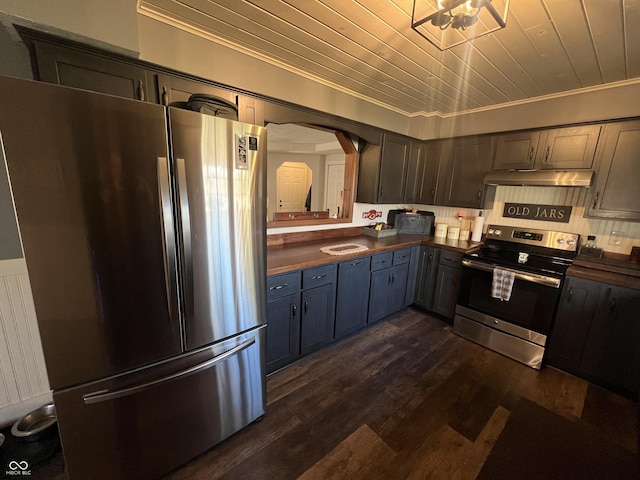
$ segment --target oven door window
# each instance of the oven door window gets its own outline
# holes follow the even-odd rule
[[[468,308],[545,335],[549,333],[559,295],[560,289],[515,278],[510,300],[504,301],[491,297],[491,289],[493,277],[493,273],[467,267],[463,267],[462,277],[458,303]]]

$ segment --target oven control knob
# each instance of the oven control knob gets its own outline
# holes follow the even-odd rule
[[[567,244],[569,245],[573,245],[577,242],[573,239],[569,239],[568,241],[567,239]]]
[[[558,238],[557,241],[558,244],[563,244],[565,243],[565,239],[563,238]]]
[[[494,230],[492,229],[488,229],[487,233],[490,235],[493,235],[494,234]]]
[[[495,235],[500,236],[502,232],[500,231],[502,230],[495,230]]]

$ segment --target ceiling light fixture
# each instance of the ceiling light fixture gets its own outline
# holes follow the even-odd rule
[[[509,3],[509,0],[414,0],[411,28],[442,51],[487,34],[496,31],[505,27]]]

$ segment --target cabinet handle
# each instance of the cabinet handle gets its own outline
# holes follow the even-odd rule
[[[431,194],[432,198],[435,199],[435,189],[432,189]]]
[[[297,314],[297,306],[294,302],[292,305],[292,317],[294,317],[295,318]]]
[[[138,95],[138,99],[142,101],[146,101],[145,100],[144,86],[142,80],[139,80],[137,90]]]
[[[532,161],[533,160],[534,150],[534,146],[532,145],[530,149],[529,157],[529,161]]]
[[[286,284],[279,285],[272,287],[270,287],[269,291],[275,290],[279,290],[289,285],[285,283]]]
[[[395,282],[395,276],[392,272],[391,277],[391,284],[393,285]]]
[[[568,293],[567,298],[567,303],[571,303],[572,298],[573,294],[573,287],[570,287],[567,293]]]
[[[162,86],[163,90],[161,98],[161,101],[164,106],[169,106],[168,93],[166,86]]]
[[[307,314],[308,310],[308,299],[305,298],[304,305],[304,313]]]
[[[480,189],[479,191],[478,189],[477,198],[479,200],[480,200],[482,196],[482,189]]]
[[[596,192],[594,199],[594,202],[592,208],[595,209],[599,200],[599,192]]]
[[[326,277],[328,275],[324,274],[323,275],[313,276],[312,279],[321,279]]]
[[[547,145],[545,153],[544,163],[548,163],[550,151],[550,145]]]
[[[609,305],[609,312],[611,315],[614,311],[616,306],[616,298],[614,297],[610,300]]]
[[[361,264],[363,262],[359,261],[355,261],[357,262],[352,262],[351,265],[353,266],[357,266]]]

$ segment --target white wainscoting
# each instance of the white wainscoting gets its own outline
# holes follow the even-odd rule
[[[9,425],[30,411],[51,401],[51,392],[47,375],[30,284],[24,259],[0,260],[0,428]]]

